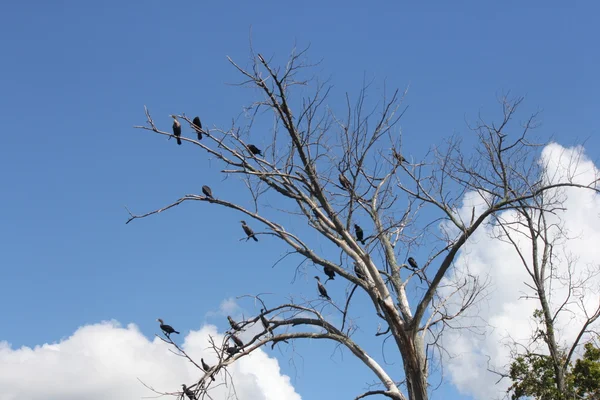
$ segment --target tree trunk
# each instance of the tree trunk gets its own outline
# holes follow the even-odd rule
[[[406,386],[408,390],[408,398],[411,400],[427,400],[427,378],[425,369],[422,345],[419,345],[420,341],[421,340],[410,337],[409,340],[401,351],[404,362],[404,372],[406,375]]]
[[[539,288],[540,298],[544,316],[544,321],[546,328],[546,342],[548,346],[551,357],[552,357],[557,389],[561,396],[561,398],[566,398],[566,389],[565,376],[563,366],[563,361],[561,357],[560,351],[556,341],[556,337],[554,331],[554,325],[543,286],[540,283]]]
[[[416,335],[409,334],[404,337],[405,342],[400,349],[403,359],[409,400],[428,400],[427,383],[427,373],[425,363],[425,357],[423,345],[421,338]]]

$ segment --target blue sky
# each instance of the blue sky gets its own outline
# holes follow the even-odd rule
[[[155,320],[160,315],[182,330],[197,329],[206,321],[225,327],[223,317],[204,317],[226,298],[246,293],[273,292],[273,284],[290,286],[294,266],[269,268],[281,253],[265,254],[266,239],[257,244],[240,242],[239,215],[203,204],[189,204],[158,216],[126,225],[125,205],[137,212],[148,211],[209,184],[217,195],[233,197],[241,190],[232,181],[222,182],[215,161],[211,165],[198,150],[131,127],[145,122],[142,106],[147,105],[158,125],[169,130],[171,113],[200,114],[205,125],[227,126],[252,94],[231,84],[241,79],[224,58],[228,55],[244,64],[248,60],[250,31],[256,51],[282,61],[296,42],[300,48],[310,44],[309,58],[323,61],[315,71],[335,85],[329,103],[342,105],[345,91],[356,96],[364,77],[374,80],[372,97],[383,87],[410,87],[406,103],[410,108],[401,123],[404,145],[415,158],[450,134],[467,134],[465,120],[497,115],[496,96],[505,91],[525,96],[524,113],[541,110],[538,134],[567,146],[585,140],[589,157],[597,160],[599,143],[596,117],[599,106],[597,3],[580,1],[432,2],[418,6],[407,2],[307,1],[296,4],[269,1],[256,3],[131,1],[127,2],[30,1],[4,3],[0,13],[0,121],[1,125],[0,174],[4,194],[0,198],[0,225],[1,313],[0,338],[17,347],[58,341],[83,325],[110,319],[137,324],[148,337],[157,331]],[[304,398],[324,398],[333,391],[322,374],[334,364],[327,353],[305,358],[302,376],[294,384]],[[302,278],[292,285],[294,292],[313,293],[314,281]],[[350,375],[336,378],[338,384],[362,379],[361,369],[350,366]],[[357,391],[357,385],[345,385],[342,394],[348,397]],[[293,373],[282,356],[283,372]],[[448,386],[438,393],[454,394]],[[256,140],[260,148],[266,138]]]

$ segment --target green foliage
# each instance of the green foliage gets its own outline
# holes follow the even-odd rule
[[[513,383],[510,387],[511,399],[531,398],[536,400],[583,399],[589,400],[600,399],[600,349],[592,343],[586,343],[583,358],[577,360],[573,368],[569,363],[566,374],[566,393],[560,393],[557,388],[554,367],[551,357],[546,355],[530,353],[517,357],[511,365],[509,375]]]
[[[585,352],[583,358],[577,360],[572,371],[575,390],[575,392],[579,398],[590,399],[600,399],[600,348],[596,347],[593,343],[587,343],[585,346]]]
[[[509,389],[512,393],[511,399],[516,400],[525,397],[530,397],[541,400],[554,400],[560,398],[555,381],[555,377],[552,360],[549,356],[536,354],[528,354],[518,357],[511,365],[509,375],[513,383]]]

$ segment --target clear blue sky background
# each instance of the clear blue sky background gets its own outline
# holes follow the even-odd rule
[[[240,242],[239,215],[204,204],[189,204],[159,216],[127,225],[124,205],[142,213],[209,184],[218,195],[234,198],[238,185],[221,182],[216,163],[209,164],[203,154],[192,146],[182,146],[131,126],[144,123],[143,105],[148,105],[160,127],[170,129],[170,113],[200,114],[206,125],[227,126],[248,99],[248,91],[225,84],[240,81],[225,56],[247,63],[250,27],[256,51],[283,60],[295,42],[301,47],[310,44],[310,58],[323,61],[318,70],[335,86],[330,103],[340,105],[346,91],[356,95],[364,76],[375,79],[373,97],[386,79],[387,87],[410,87],[407,103],[410,107],[402,122],[404,145],[414,157],[424,154],[429,146],[454,133],[467,134],[465,120],[498,112],[496,96],[504,91],[527,96],[523,112],[542,110],[540,134],[568,145],[585,140],[590,157],[597,159],[599,99],[598,3],[578,1],[428,2],[426,6],[405,2],[361,1],[243,2],[153,1],[11,1],[0,5],[0,179],[2,190],[0,198],[0,338],[18,346],[58,341],[82,325],[109,319],[136,323],[149,338],[156,330],[155,318],[162,315],[182,330],[199,328],[204,321],[226,327],[223,318],[204,318],[207,312],[216,310],[224,298],[250,292],[272,291],[272,283],[289,287],[294,267],[270,269],[280,254],[265,254],[269,239],[256,244]],[[361,368],[352,368],[329,384],[323,373],[334,363],[327,353],[305,357],[302,378],[293,383],[306,399],[327,398],[342,385],[342,393],[334,398],[348,398],[362,386]],[[299,279],[290,291],[313,294],[314,281]],[[454,395],[452,388],[444,386],[436,396]],[[282,357],[284,372],[294,374]],[[259,148],[268,141],[256,135]],[[233,273],[239,278],[224,285]]]

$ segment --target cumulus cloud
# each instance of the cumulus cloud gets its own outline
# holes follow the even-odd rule
[[[450,356],[444,360],[452,382],[462,392],[478,399],[502,397],[510,383],[506,379],[497,384],[499,376],[489,372],[488,368],[502,370],[510,361],[509,348],[505,345],[510,339],[525,344],[535,326],[532,320],[533,311],[540,307],[536,301],[523,299],[523,295],[532,291],[524,284],[531,281],[512,245],[492,238],[497,231],[497,227],[491,224],[482,227],[468,242],[455,262],[455,267],[449,279],[459,279],[468,272],[490,283],[484,301],[470,311],[490,324],[484,333],[464,330],[448,332],[444,341]],[[571,239],[558,242],[555,247],[557,275],[564,274],[570,261],[575,271],[575,278],[586,276],[590,268],[598,268],[597,246],[600,241],[600,226],[598,220],[600,213],[600,197],[590,191],[568,188],[556,193],[563,198],[567,210],[550,217],[552,222],[561,224]],[[564,177],[568,174],[574,177],[576,183],[589,184],[599,172],[592,162],[583,155],[581,148],[565,148],[557,144],[550,144],[543,151],[539,161],[550,183]],[[572,306],[573,314],[562,314],[557,321],[561,343],[568,343],[573,341],[581,326],[583,314],[580,308]],[[587,283],[586,301],[589,310],[597,307],[600,279],[596,277]],[[460,214],[469,217],[474,207],[484,202],[472,192],[465,196]],[[554,306],[563,301],[566,295],[566,286],[554,280],[552,289]],[[516,215],[512,210],[501,214],[502,219],[509,222],[515,221]],[[531,246],[526,239],[518,243],[525,251]]]
[[[155,395],[140,383],[138,379],[160,391],[176,393],[182,383],[190,384],[196,381],[201,374],[191,363],[169,351],[169,345],[157,338],[150,340],[143,335],[133,323],[124,328],[114,321],[82,326],[70,337],[58,343],[14,349],[6,342],[0,342],[0,399],[5,400],[59,400],[83,399],[90,400],[128,400]],[[237,362],[229,368],[235,384],[235,391],[240,400],[259,399],[300,399],[291,384],[289,377],[282,375],[277,361],[259,350]],[[211,366],[215,361],[214,353],[208,347],[208,338],[210,334],[219,344],[222,339],[215,326],[206,325],[199,330],[191,332],[179,340],[183,340],[182,348],[193,358],[199,360],[202,356]],[[226,399],[230,389],[222,386],[210,393],[215,400]]]

